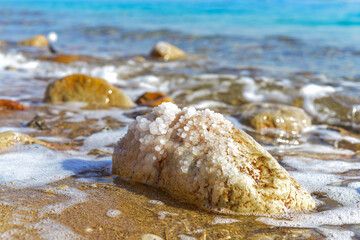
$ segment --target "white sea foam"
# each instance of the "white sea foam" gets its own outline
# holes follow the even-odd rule
[[[355,154],[353,151],[345,149],[336,149],[330,146],[326,146],[318,144],[317,144],[303,143],[305,144],[295,145],[284,145],[279,147],[275,146],[266,146],[265,149],[269,151],[274,150],[278,150],[282,152],[293,152],[305,153],[303,152],[311,153],[328,154],[347,155],[351,155]]]
[[[16,151],[0,154],[0,185],[5,185],[16,188],[22,188],[42,185],[68,177],[86,170],[93,170],[107,168],[111,168],[111,158],[94,160],[89,156],[79,153],[80,155],[67,154],[51,150],[45,147],[35,144],[34,145],[22,146]]]
[[[64,188],[56,187],[58,188],[51,187],[47,187],[49,188],[43,188],[42,190],[53,193],[53,194],[62,195],[69,197],[70,199],[65,202],[58,203],[53,205],[49,205],[42,208],[41,211],[40,215],[42,216],[47,213],[55,214],[59,214],[64,210],[74,205],[79,203],[84,202],[87,200],[87,195],[86,193],[75,188]]]
[[[198,109],[203,109],[219,107],[227,107],[228,105],[222,102],[210,100],[203,100],[205,101],[201,101],[194,104],[189,105],[190,107],[194,107]]]
[[[87,150],[96,149],[94,148],[100,149],[105,147],[111,144],[116,143],[117,140],[121,138],[125,135],[127,131],[127,127],[125,128],[120,128],[119,130],[113,131],[106,131],[100,132],[93,134],[87,138],[85,140],[82,149]],[[111,149],[112,151],[112,146]]]
[[[213,224],[230,224],[235,222],[239,222],[240,220],[228,218],[216,217],[215,218],[212,223]]]
[[[269,225],[292,227],[298,227],[321,228],[329,239],[350,239],[353,234],[351,231],[340,231],[324,227],[324,225],[333,225],[360,224],[360,196],[358,190],[358,186],[360,186],[360,182],[356,180],[347,186],[341,184],[352,178],[335,174],[344,172],[353,169],[360,169],[360,163],[355,162],[333,161],[318,160],[309,158],[285,157],[282,162],[297,169],[298,171],[290,172],[292,176],[298,180],[309,192],[313,192],[317,191],[326,193],[327,197],[341,204],[337,208],[309,214],[299,214],[294,216],[287,220],[263,217],[256,219]]]
[[[157,200],[149,200],[149,203],[157,205],[163,205],[165,204],[161,201]]]
[[[315,99],[328,96],[330,94],[335,92],[337,90],[333,87],[329,86],[324,86],[313,84],[312,83],[302,87],[300,91],[300,94],[303,98],[303,107],[307,112],[313,116],[317,116],[320,119],[322,119],[326,116],[322,116],[318,114],[318,110],[315,108],[314,101]]]
[[[72,231],[71,229],[54,221],[55,220],[48,219],[44,219],[39,222],[33,225],[32,227],[37,230],[41,238],[45,239],[60,240],[66,240],[81,239],[85,239],[85,238]]]

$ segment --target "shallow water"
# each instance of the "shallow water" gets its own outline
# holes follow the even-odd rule
[[[19,101],[28,107],[25,111],[0,110],[0,132],[12,131],[26,133],[39,139],[69,147],[65,150],[52,150],[40,145],[17,145],[0,151],[0,213],[6,223],[0,225],[0,238],[62,238],[123,238],[138,239],[144,234],[152,233],[168,239],[203,239],[236,238],[257,239],[261,237],[316,239],[348,239],[360,237],[360,156],[360,99],[359,95],[360,61],[360,32],[359,1],[306,1],[297,4],[291,1],[253,2],[193,1],[70,1],[0,1],[0,40],[8,41],[8,45],[0,48],[0,98]],[[83,103],[71,103],[55,105],[42,103],[46,87],[51,81],[75,73],[82,73],[102,78],[119,87],[134,100],[148,90],[167,93],[179,105],[211,109],[223,113],[237,127],[249,133],[267,149],[315,198],[318,204],[315,212],[295,215],[286,219],[217,215],[197,208],[170,197],[161,191],[141,185],[128,183],[110,174],[113,146],[125,133],[130,122],[138,115],[151,109],[143,107],[127,110],[115,108],[98,110],[85,109]],[[263,102],[282,103],[303,108],[312,118],[313,125],[298,136],[281,135],[258,132],[239,122],[240,106],[249,102]],[[60,39],[53,46],[61,52],[95,57],[97,61],[72,63],[67,65],[41,60],[43,56],[50,56],[48,50],[17,46],[15,42],[36,34],[46,34],[51,31],[56,31]],[[182,48],[192,56],[184,60],[175,62],[158,62],[147,58],[152,47],[158,40],[166,40]],[[144,56],[146,61],[136,61],[135,56]]]

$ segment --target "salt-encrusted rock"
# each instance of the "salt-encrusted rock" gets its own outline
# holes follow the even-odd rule
[[[222,115],[209,110],[198,111],[191,107],[180,109],[173,103],[163,103],[147,115],[138,117],[129,127],[128,133],[117,143],[113,155],[113,173],[134,181],[161,187],[176,197],[198,205],[204,206],[216,211],[224,211],[242,214],[275,215],[294,211],[311,210],[315,205],[314,201],[304,188],[286,172],[271,155],[247,134],[234,128]]]
[[[175,46],[169,43],[160,41],[162,42],[160,42],[156,43],[150,54],[151,57],[165,61],[172,61],[179,60],[185,57],[186,55],[186,53],[182,50]]]
[[[264,132],[274,130],[281,134],[285,134],[296,135],[300,133],[304,128],[311,126],[311,118],[307,115],[303,109],[291,106],[281,104],[265,103],[251,103],[242,106],[239,110],[239,118],[241,122],[248,125],[252,127],[256,130]]]
[[[108,83],[105,79],[95,78],[86,75],[80,74],[74,74],[55,81],[48,85],[45,95],[44,102],[53,103],[72,101],[87,102],[91,108],[92,107],[103,108],[110,107],[131,108],[135,106],[133,102],[127,95],[117,88]]]
[[[17,43],[20,45],[25,46],[40,47],[44,47],[48,46],[49,43],[47,37],[43,35],[37,35],[33,37],[28,39],[23,40]]]
[[[174,103],[174,102],[170,97],[163,93],[159,92],[147,92],[145,93],[139,97],[138,98],[135,102],[139,105],[146,106],[155,107],[159,105],[164,102],[170,102]]]

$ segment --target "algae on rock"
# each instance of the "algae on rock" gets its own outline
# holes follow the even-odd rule
[[[113,155],[113,173],[134,181],[161,187],[174,196],[194,204],[209,208],[215,211],[242,214],[271,215],[278,215],[296,211],[311,210],[315,205],[314,200],[300,184],[288,174],[284,168],[261,146],[246,133],[236,129],[222,115],[209,110],[198,111],[191,107],[180,109],[173,103],[163,103],[147,115],[138,117],[130,126],[127,134],[117,143]]]

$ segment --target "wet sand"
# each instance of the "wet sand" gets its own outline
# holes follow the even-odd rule
[[[0,229],[3,237],[10,232],[13,238],[26,239],[42,239],[49,233],[53,238],[60,237],[95,239],[140,239],[145,234],[154,234],[165,239],[186,239],[185,236],[198,239],[323,239],[324,235],[318,230],[302,228],[282,228],[270,226],[257,222],[255,216],[233,216],[210,213],[195,206],[173,199],[161,190],[139,184],[130,183],[115,177],[101,177],[103,181],[96,181],[94,175],[85,182],[73,177],[68,178],[37,189],[1,189],[0,205],[2,222]],[[120,210],[120,214],[116,216],[111,215],[109,210]],[[59,223],[60,227],[56,228]]]

